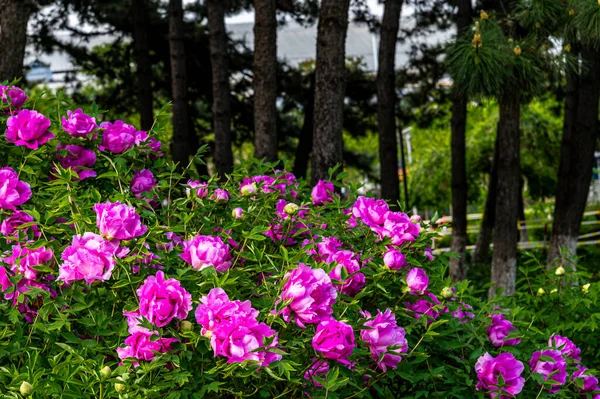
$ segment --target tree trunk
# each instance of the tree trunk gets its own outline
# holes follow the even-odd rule
[[[524,242],[529,242],[529,237],[526,223],[525,208],[524,197],[523,193],[524,189],[524,181],[525,180],[521,179],[519,193],[519,223],[519,241]]]
[[[473,252],[472,263],[477,264],[483,264],[488,262],[489,258],[489,249],[492,238],[494,228],[496,212],[497,178],[498,153],[499,149],[498,144],[498,138],[496,138],[494,149],[494,154],[489,178],[487,195],[484,212],[475,248]]]
[[[461,94],[459,88],[455,87],[453,91],[452,117],[451,122],[452,182],[452,230],[451,251],[457,253],[459,257],[450,259],[450,276],[453,282],[467,279],[467,265],[465,257],[467,241],[467,182],[466,159],[466,133],[467,111],[467,98]],[[467,29],[470,23],[472,9],[471,0],[459,0],[457,18],[457,38]]]
[[[254,0],[255,15],[254,38],[254,62],[253,66],[254,94],[255,158],[264,159],[268,162],[277,162],[277,149],[278,145],[276,124],[277,118],[276,100],[277,92],[277,33],[276,0]]]
[[[325,180],[329,178],[328,169],[343,163],[343,135],[342,128],[343,120],[345,60],[345,41],[347,32],[348,20],[349,0],[322,0],[319,14],[316,59],[315,109],[312,160],[312,185],[317,184],[319,180]]]
[[[310,77],[310,83],[304,106],[304,117],[303,124],[299,139],[298,145],[296,149],[295,160],[293,170],[293,174],[298,178],[306,178],[308,168],[308,164],[313,142],[314,117],[315,79],[314,72]]]
[[[149,53],[149,46],[147,30],[149,29],[147,4],[145,0],[132,0],[132,19],[134,30],[134,50],[136,66],[137,99],[138,111],[140,115],[141,130],[148,131],[153,127],[153,100],[151,63]]]
[[[590,49],[582,49],[581,56],[583,62],[582,69],[579,79],[573,74],[568,75],[567,88],[567,95],[565,103],[565,114],[555,211],[548,258],[548,266],[551,267],[556,259],[560,258],[562,246],[566,248],[568,256],[574,256],[576,252],[577,239],[587,199],[592,174],[595,146],[598,133],[598,111],[600,88],[600,79],[597,74],[600,69],[600,51]]]
[[[497,141],[498,151],[497,178],[497,200],[494,232],[494,249],[492,261],[491,279],[493,284],[489,290],[489,296],[493,297],[501,287],[504,295],[512,295],[515,289],[517,244],[518,238],[518,217],[519,211],[518,207],[520,183],[520,97],[518,92],[503,96],[499,100],[500,115]]]
[[[396,137],[396,97],[395,64],[396,48],[402,4],[402,0],[385,0],[384,11],[381,28],[379,52],[378,56],[379,64],[376,84],[377,88],[377,109],[379,133],[379,146],[381,189],[382,198],[389,201],[395,208],[399,199],[398,158],[398,145]]]
[[[23,76],[23,65],[25,50],[27,39],[27,24],[30,16],[33,11],[33,7],[29,0],[0,0],[0,41],[2,48],[0,52],[0,82],[4,80],[10,81]]]
[[[233,171],[233,160],[231,130],[231,114],[228,52],[227,45],[228,39],[225,27],[225,9],[226,5],[224,0],[207,0],[209,33],[210,51],[212,74],[212,90],[213,102],[212,106],[213,122],[213,127],[215,138],[214,159],[218,175],[223,178]]]
[[[182,0],[170,0],[169,5],[169,38],[170,50],[173,109],[172,123],[173,127],[173,135],[171,149],[173,160],[181,168],[187,167],[192,150],[190,143],[190,138],[187,93],[187,81],[186,58],[184,42],[183,15]]]

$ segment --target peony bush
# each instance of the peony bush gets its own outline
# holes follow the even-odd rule
[[[164,158],[156,131],[143,132],[124,122],[107,120],[96,106],[76,108],[61,99],[43,95],[33,101],[17,86],[0,85],[0,197],[1,235],[0,296],[0,393],[3,397],[186,398],[290,397],[331,398],[435,397],[446,398],[600,398],[595,368],[600,365],[597,353],[598,287],[584,270],[549,273],[533,260],[522,266],[519,292],[513,297],[482,300],[482,292],[463,282],[452,286],[448,276],[448,255],[433,255],[434,225],[391,208],[385,201],[360,195],[350,186],[341,197],[342,175],[311,187],[285,171],[257,162],[239,164],[231,175],[218,180],[195,175],[193,164],[174,166]]]

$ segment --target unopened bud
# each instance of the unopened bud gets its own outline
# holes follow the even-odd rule
[[[537,296],[542,296],[546,293],[544,289],[540,287],[537,292]]]
[[[452,288],[448,287],[444,287],[441,292],[441,296],[445,299],[449,299],[453,297],[454,295]]]
[[[570,44],[566,44],[564,47],[564,51],[567,53],[569,53],[571,50],[571,46]]]
[[[589,291],[589,289],[591,285],[592,284],[588,283],[582,286],[582,292],[587,294]]]
[[[110,378],[111,377],[112,371],[110,367],[108,366],[104,366],[100,371],[100,375],[102,380],[105,380]]]
[[[236,219],[238,219],[242,218],[243,214],[243,208],[237,207],[232,210],[232,217]]]
[[[289,215],[294,215],[298,212],[300,208],[297,204],[290,202],[291,203],[287,203],[284,208],[284,212]]]
[[[568,13],[570,15],[568,16],[573,16],[575,14],[575,10],[574,9],[570,9]],[[600,0],[599,0],[599,4],[600,4]]]
[[[539,29],[541,28],[541,25],[538,21],[535,25],[536,28]]]
[[[125,385],[121,383],[115,383],[114,386],[116,391],[119,392],[123,391],[125,389]],[[117,377],[117,380],[123,381],[122,377],[118,376],[120,377]]]
[[[241,194],[244,196],[251,196],[257,193],[257,187],[256,183],[250,183],[252,184],[247,184],[241,187]]]
[[[480,13],[480,19],[484,20],[488,19],[488,14],[484,11],[482,10]]]
[[[25,381],[23,381],[20,387],[20,391],[21,395],[26,397],[31,395],[33,391],[33,387],[29,382]]]
[[[519,46],[515,46],[513,50],[513,51],[516,56],[520,56],[522,52],[521,48]]]
[[[556,270],[554,275],[561,276],[565,274],[565,270],[563,266],[559,266]]]
[[[193,324],[190,322],[186,320],[185,320],[180,323],[180,330],[183,332],[189,332],[193,331]]]
[[[555,287],[555,289],[552,289],[550,292],[550,294],[556,293],[558,291]]]

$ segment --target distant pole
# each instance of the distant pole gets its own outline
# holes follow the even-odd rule
[[[404,193],[405,207],[405,211],[408,211],[409,205],[407,179],[406,163],[405,156],[404,145],[403,134],[403,130],[398,129],[399,134],[399,138],[401,157],[402,171],[403,179]]]

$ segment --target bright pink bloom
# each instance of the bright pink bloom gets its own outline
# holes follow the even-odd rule
[[[142,317],[140,314],[139,310],[130,312],[123,311],[123,315],[127,317],[128,331],[131,335],[137,332],[152,333],[150,330],[141,326]]]
[[[252,191],[251,194],[256,193],[256,189],[260,188],[263,193],[272,193],[276,191],[271,187],[275,183],[275,179],[273,177],[265,175],[256,175],[258,176],[245,177],[239,187],[241,192],[243,187]]]
[[[348,359],[352,352],[355,346],[355,341],[354,332],[351,326],[343,322],[338,321],[334,319],[322,320],[317,327],[315,334],[312,340],[312,345],[315,350],[320,353],[326,358],[348,365],[352,364]]]
[[[67,117],[62,116],[62,126],[64,131],[68,133],[73,137],[78,137],[83,138],[87,137],[92,133],[98,128],[95,118],[83,113],[82,109],[77,109],[74,111],[67,111]]]
[[[392,212],[390,211],[384,215],[385,220],[381,228],[376,228],[375,231],[379,233],[381,237],[390,237],[393,245],[401,246],[405,243],[410,242],[414,242],[419,235],[420,231],[420,225],[413,223],[406,213],[398,212]]]
[[[572,380],[581,379],[583,387],[580,387],[579,390],[582,393],[590,393],[600,391],[599,383],[597,378],[592,375],[587,373],[588,369],[583,366],[577,366],[577,370],[573,373]],[[600,398],[600,393],[591,397],[594,399]]]
[[[571,340],[566,337],[556,335],[552,335],[549,340],[548,346],[556,349],[560,351],[565,357],[569,357],[575,360],[581,360],[580,355],[581,351]]]
[[[220,237],[212,236],[196,236],[189,240],[183,242],[183,252],[180,256],[195,270],[201,270],[212,265],[218,271],[223,272],[227,271],[232,265],[232,257],[229,245],[225,244]]]
[[[223,202],[225,203],[229,201],[230,197],[230,195],[228,191],[224,189],[216,189],[212,195],[210,197],[211,200],[218,202]]]
[[[423,298],[418,300],[413,304],[406,302],[404,304],[406,307],[408,312],[412,312],[414,317],[418,319],[423,316],[427,316],[429,318],[427,322],[428,326],[430,324],[442,314],[448,312],[447,306],[441,307],[441,303],[434,294],[430,293]]]
[[[319,180],[312,190],[311,194],[311,198],[314,205],[321,205],[325,203],[333,201],[333,194],[335,190],[333,183],[324,181],[325,180]]]
[[[543,376],[544,381],[550,378],[552,380],[556,382],[556,384],[551,384],[551,388],[547,392],[554,393],[559,391],[561,387],[566,381],[568,374],[566,371],[567,364],[559,350],[543,350],[534,352],[529,363],[531,371],[539,374]],[[540,359],[541,356],[553,359],[546,361]]]
[[[150,170],[144,169],[135,174],[132,179],[130,187],[131,191],[135,196],[136,198],[140,198],[142,193],[152,191],[157,184],[157,182],[154,176]]]
[[[511,331],[517,331],[510,321],[504,319],[504,315],[500,314],[491,314],[492,322],[487,329],[487,334],[492,344],[496,347],[509,346],[513,346],[519,344],[522,340],[519,338],[514,338],[506,339],[510,332]]]
[[[10,286],[11,288],[12,284],[10,280],[9,275],[5,267],[0,265],[0,293],[6,291]]]
[[[365,322],[364,326],[372,328],[368,329],[361,329],[360,334],[361,338],[369,347],[372,357],[383,371],[387,371],[387,367],[395,369],[397,364],[402,360],[401,354],[407,352],[408,344],[405,338],[405,330],[397,325],[395,316],[389,308],[383,313],[379,310],[374,318]],[[368,319],[372,318],[371,313],[362,310],[361,314]]]
[[[472,306],[463,302],[458,303],[458,308],[456,311],[452,312],[452,315],[460,320],[460,324],[463,324],[467,322],[475,317],[475,316],[476,315],[469,311],[472,307]]]
[[[486,353],[478,359],[475,368],[478,380],[476,387],[478,391],[483,389],[490,392],[492,398],[501,399],[508,399],[512,398],[521,392],[525,382],[525,378],[520,377],[524,370],[524,366],[522,362],[518,361],[511,353],[506,352],[501,354],[494,358],[488,353]],[[500,388],[500,376],[504,384]]]
[[[202,326],[201,335],[217,335],[225,337],[227,333],[221,333],[217,330],[227,330],[228,331],[232,329],[235,321],[240,322],[247,325],[252,324],[252,320],[256,320],[259,312],[252,308],[250,301],[246,301],[242,302],[238,300],[231,301],[225,291],[220,288],[213,288],[208,295],[200,298],[200,303],[195,312],[195,316],[198,323]]]
[[[322,387],[322,384],[318,382],[315,378],[315,376],[320,378],[325,379],[330,367],[327,361],[315,358],[314,357],[313,363],[309,369],[305,372],[304,377],[305,380],[310,381],[317,387]]]
[[[164,234],[166,238],[170,242],[164,243],[156,244],[156,249],[162,251],[171,252],[175,247],[176,246],[180,245],[183,241],[181,237],[176,234],[172,232],[165,232]]]
[[[336,302],[337,293],[332,283],[330,278],[323,269],[313,269],[303,264],[299,264],[297,268],[286,273],[284,277],[285,284],[280,299],[276,303],[292,300],[290,304],[281,310],[282,315],[284,320],[289,322],[292,315],[297,325],[302,328],[305,328],[305,324],[315,324],[329,318],[333,312],[332,305]]]
[[[182,320],[186,318],[188,313],[192,308],[192,302],[191,295],[181,286],[179,281],[173,278],[165,279],[163,271],[158,271],[155,276],[149,276],[141,287],[137,291],[139,299],[139,311],[141,315],[145,317],[152,323],[158,327],[163,327],[169,323],[174,317]]]
[[[32,194],[29,184],[19,180],[18,175],[11,167],[5,167],[0,169],[0,209],[4,209],[15,210],[17,206],[21,205],[30,199]]]
[[[428,287],[429,279],[427,275],[423,269],[419,268],[412,268],[408,273],[406,278],[406,282],[411,294],[416,295],[424,295]]]
[[[273,348],[277,346],[277,332],[264,323],[258,323],[254,320],[249,323],[239,322],[235,316],[234,319],[233,328],[229,331],[223,340],[218,333],[211,338],[211,344],[216,355],[221,355],[228,358],[228,363],[244,362],[248,360],[258,362],[260,366],[267,366],[274,361],[282,359],[282,356],[274,353],[256,349],[265,347],[264,343],[267,338],[273,339],[266,348]]]
[[[59,275],[58,280],[64,281],[67,285],[76,280],[85,280],[89,285],[97,280],[101,281],[105,281],[110,278],[115,265],[115,261],[114,256],[119,248],[117,243],[108,241],[94,233],[86,232],[83,236],[77,235],[73,237],[72,244],[64,250],[61,256],[63,263],[59,268]]]
[[[208,194],[208,183],[204,182],[194,181],[190,180],[186,184],[190,187],[186,189],[186,193],[189,197],[190,193],[190,188],[195,189],[195,191],[196,195],[200,198],[205,198]]]
[[[175,338],[160,338],[156,340],[150,339],[154,333],[136,332],[124,340],[125,347],[116,349],[120,359],[124,360],[128,358],[134,358],[138,360],[152,361],[155,356],[155,352],[166,353],[170,351],[172,343],[179,341]],[[137,362],[133,363],[137,365]]]
[[[65,145],[60,142],[57,146],[57,151],[56,156],[62,167],[66,169],[70,168],[78,174],[81,181],[87,178],[96,176],[96,172],[90,169],[96,162],[96,156],[94,152],[85,148],[86,147],[75,145]]]
[[[352,214],[357,218],[361,219],[363,223],[370,227],[382,226],[385,221],[385,217],[389,210],[388,204],[383,200],[376,200],[372,198],[368,198],[361,196],[359,196],[354,204],[352,208]]]
[[[12,252],[9,257],[2,258],[2,261],[7,264],[11,265],[11,271],[23,275],[26,279],[33,280],[37,279],[39,272],[33,268],[52,262],[53,258],[53,254],[52,250],[41,247],[34,249],[23,247],[17,244],[12,246]]]
[[[9,117],[7,121],[6,138],[7,142],[15,144],[17,146],[25,146],[30,149],[35,150],[48,141],[55,137],[48,129],[51,125],[51,121],[39,112],[25,109],[14,115]]]
[[[163,155],[160,151],[162,144],[161,142],[154,137],[152,137],[147,141],[147,145],[149,149],[156,153],[159,153],[159,157]]]
[[[134,127],[119,120],[118,120],[113,123],[109,122],[104,122],[99,126],[104,130],[102,133],[102,143],[99,147],[100,151],[107,150],[112,153],[121,153],[130,150],[135,145],[137,134],[138,133]]]
[[[19,110],[28,98],[28,97],[23,91],[23,90],[16,86],[4,86],[0,85],[0,97],[5,104],[9,104],[13,108]]]
[[[353,297],[359,293],[365,285],[365,277],[363,273],[358,273],[361,267],[359,263],[356,259],[356,255],[352,251],[346,250],[342,250],[335,253],[332,257],[331,261],[336,264],[335,266],[329,274],[329,277],[334,280],[343,281],[343,285],[336,284],[333,286],[343,294],[348,295]],[[345,280],[342,279],[342,269],[345,269],[349,277]]]
[[[146,233],[147,227],[141,224],[140,217],[136,212],[134,208],[118,202],[115,203],[107,202],[105,203],[99,203],[94,205],[94,210],[96,213],[97,219],[96,224],[101,234],[108,239],[128,240],[142,235]]]
[[[397,249],[390,247],[386,252],[383,257],[384,265],[394,270],[400,270],[400,269],[408,266],[405,255],[401,253],[401,251]]]
[[[242,217],[243,215],[243,208],[239,207],[235,208],[234,208],[232,212],[232,216],[236,219],[238,219]]]
[[[426,258],[428,261],[432,261],[434,260],[434,256],[433,256],[431,247],[427,247],[424,253]]]
[[[19,227],[25,224],[34,222],[34,219],[28,214],[22,211],[18,210],[15,211],[5,219],[2,222],[0,229],[1,234],[8,238],[18,239],[18,231],[23,230],[26,234],[30,228],[33,232],[33,236],[37,238],[40,234],[37,225],[33,224],[33,225],[22,228]]]

